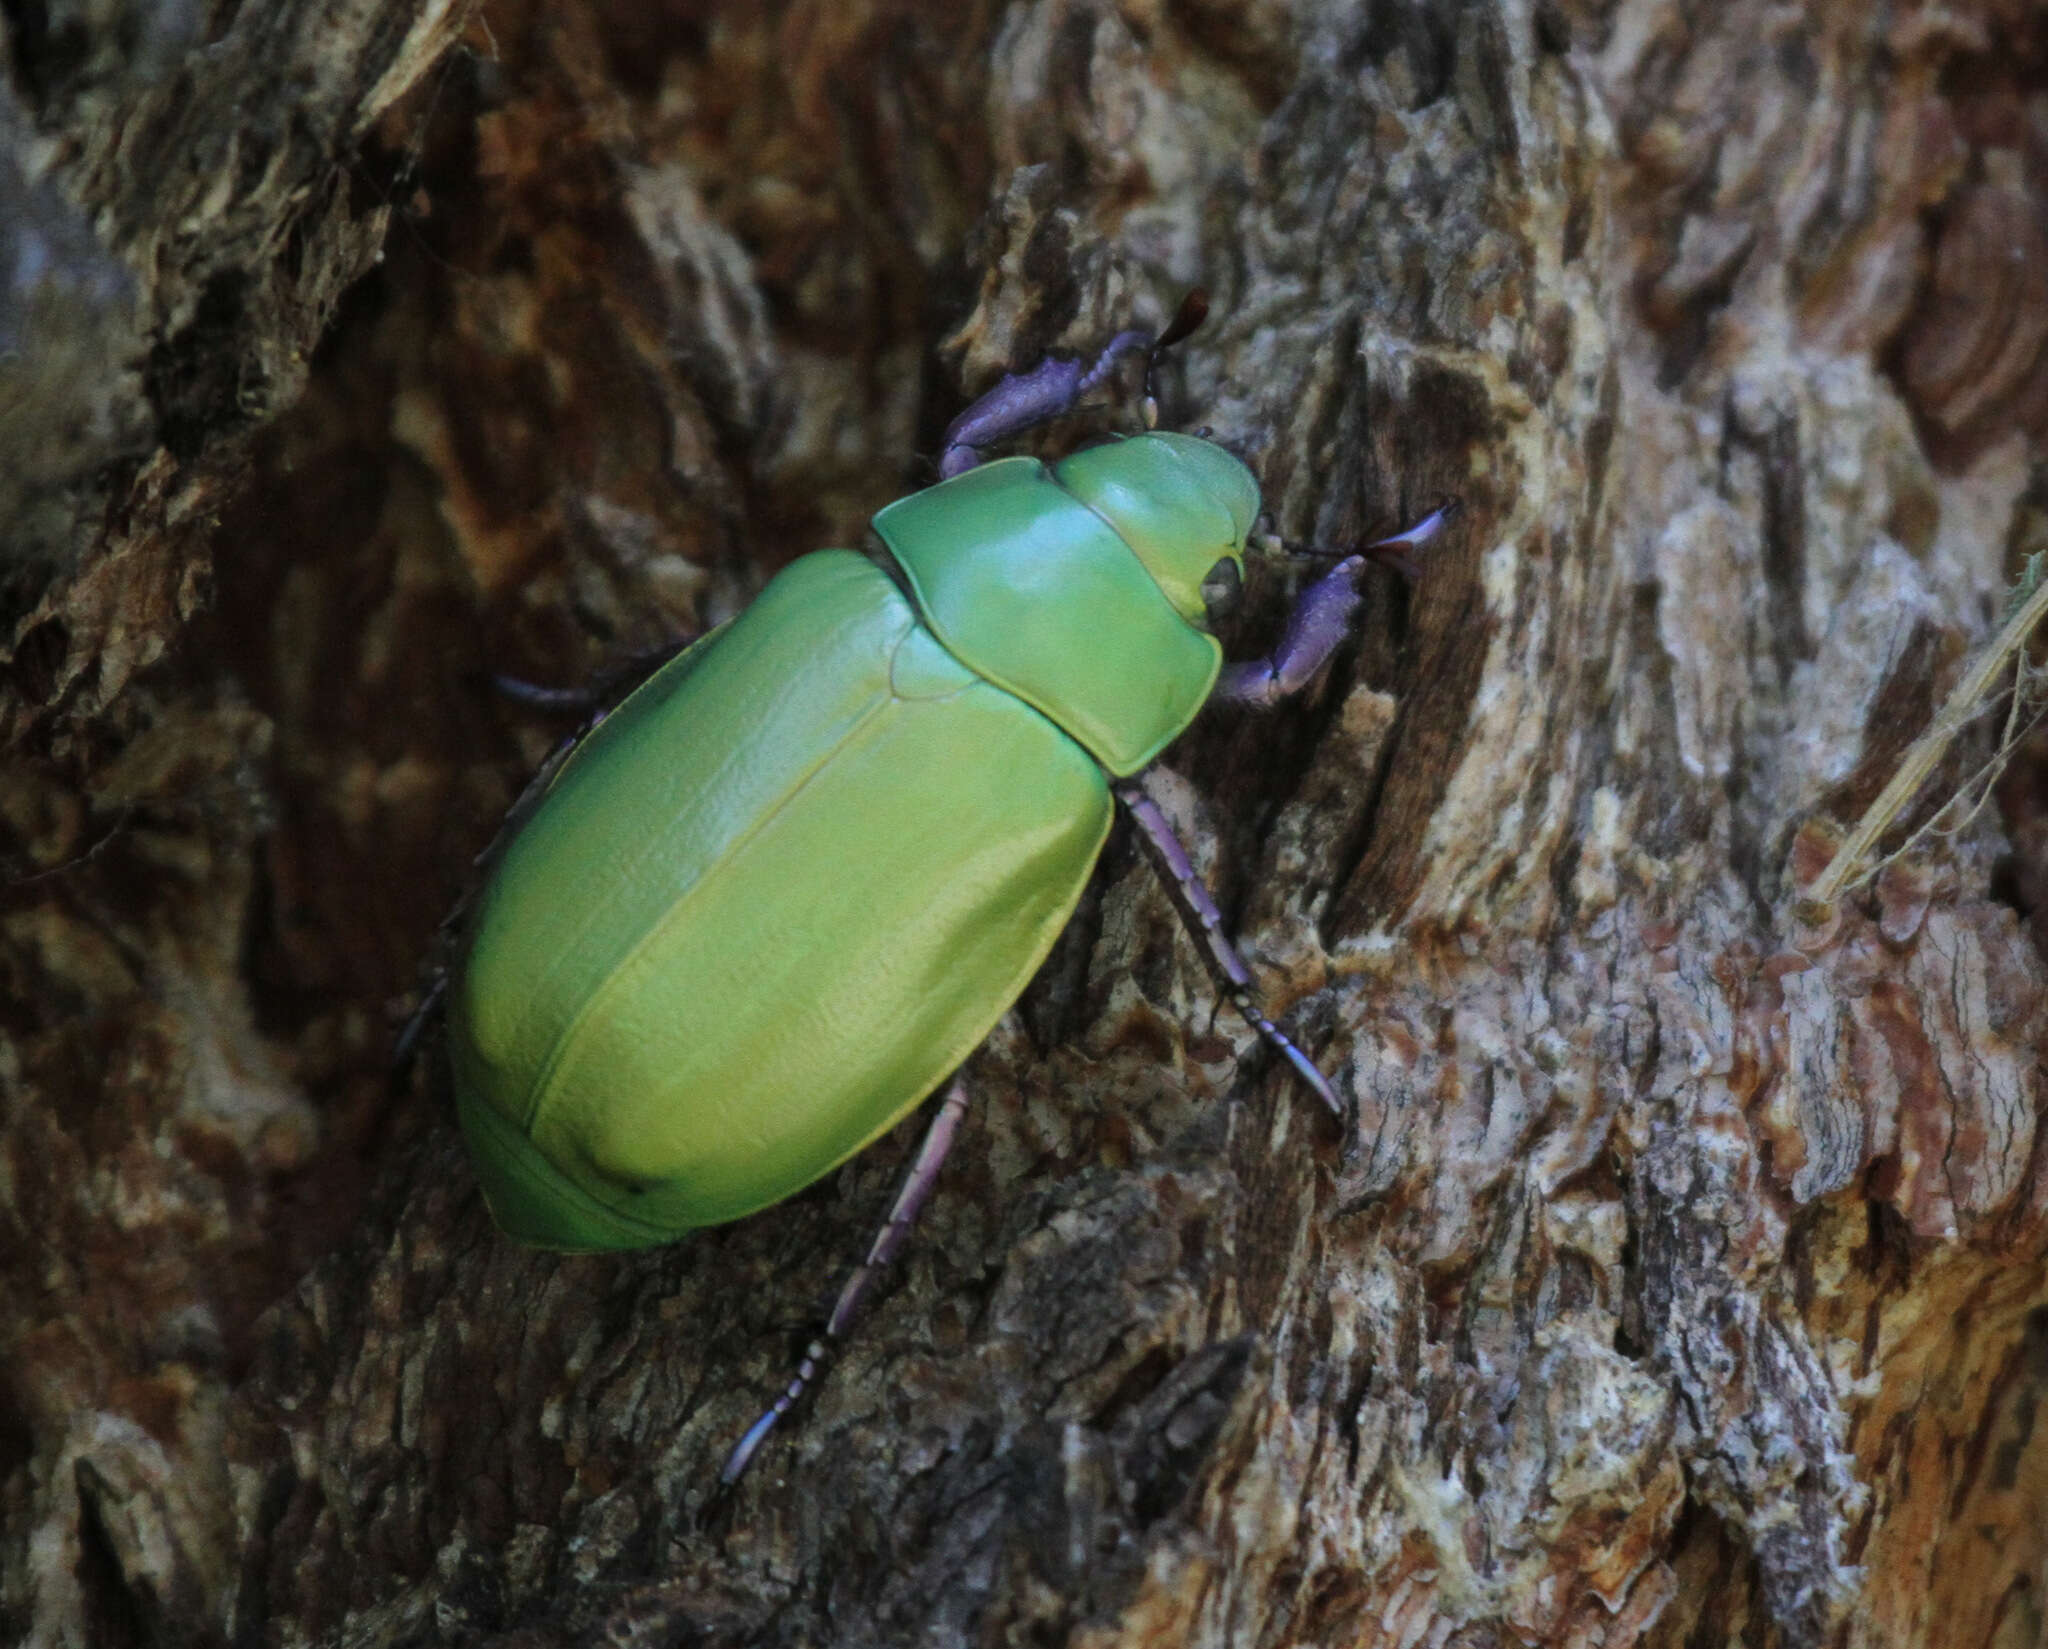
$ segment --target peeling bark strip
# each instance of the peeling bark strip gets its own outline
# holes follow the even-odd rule
[[[1799,923],[1798,897],[1946,695],[2024,555],[2048,547],[2039,257],[2048,211],[2043,25],[2014,6],[1411,3],[606,6],[493,0],[435,75],[455,10],[360,5],[6,7],[0,170],[0,280],[0,506],[14,753],[0,771],[0,966],[1,1637],[40,1644],[798,1644],[1876,1646],[2031,1642],[2048,1544],[2048,1149],[2043,1146],[2048,747],[2024,754],[1977,833],[1896,865],[1824,933]],[[388,1029],[471,856],[556,733],[479,686],[493,669],[560,684],[730,614],[794,553],[857,537],[970,394],[1010,367],[1161,320],[1198,281],[1214,316],[1161,370],[1167,413],[1248,456],[1286,539],[1358,543],[1456,495],[1466,508],[1412,589],[1387,574],[1311,702],[1259,721],[1219,710],[1153,788],[1282,1022],[1358,1107],[1341,1146],[1226,1006],[1141,858],[1115,847],[1074,931],[971,1069],[977,1104],[873,1321],[728,1507],[709,1503],[719,1461],[820,1323],[834,1277],[888,1202],[916,1124],[785,1208],[654,1254],[594,1260],[525,1254],[492,1234],[438,1096],[383,1097]],[[1268,649],[1295,569],[1255,565],[1233,657]]]

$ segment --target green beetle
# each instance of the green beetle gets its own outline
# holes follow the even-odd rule
[[[1224,671],[1212,619],[1239,584],[1260,490],[1242,462],[1206,439],[1156,432],[1086,449],[1051,467],[1023,456],[982,463],[982,447],[1070,408],[1135,350],[1155,351],[1192,326],[1185,313],[1164,338],[1124,332],[1089,366],[1061,359],[1003,381],[949,429],[939,484],[875,516],[876,554],[821,550],[786,567],[744,613],[658,668],[542,779],[506,829],[484,888],[464,913],[446,1003],[456,1105],[492,1215],[516,1239],[557,1250],[638,1249],[763,1209],[818,1179],[893,1126],[958,1068],[1022,991],[1068,921],[1124,801],[1237,1004],[1333,1111],[1341,1110],[1327,1079],[1253,1004],[1250,976],[1166,822],[1133,779],[1216,697],[1268,705],[1307,682],[1345,634],[1368,559],[1396,560],[1444,517],[1351,556],[1306,591],[1273,657]],[[967,1100],[956,1078],[884,1228],[788,1387],[727,1461],[728,1484],[820,1369],[928,1195]]]

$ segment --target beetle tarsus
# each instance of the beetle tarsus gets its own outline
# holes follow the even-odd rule
[[[967,1088],[957,1075],[949,1084],[944,1101],[926,1133],[894,1204],[863,1260],[843,1286],[822,1336],[811,1342],[788,1385],[771,1406],[753,1424],[729,1456],[720,1474],[720,1487],[729,1488],[736,1483],[773,1427],[798,1403],[829,1362],[859,1317],[875,1279],[896,1257],[934,1189],[940,1171],[956,1137],[967,1106]]]
[[[746,1471],[754,1456],[773,1428],[795,1405],[830,1360],[831,1347],[822,1341],[814,1340],[807,1349],[794,1377],[777,1399],[750,1427],[728,1457],[720,1473],[719,1482],[722,1489],[730,1489]]]
[[[1320,1099],[1332,1115],[1341,1123],[1346,1115],[1345,1106],[1331,1082],[1311,1059],[1265,1015],[1248,990],[1233,993],[1233,1002],[1241,1014],[1266,1041],[1280,1051],[1306,1086]]]
[[[1308,1056],[1267,1017],[1258,1004],[1250,970],[1224,931],[1221,915],[1169,822],[1137,778],[1119,781],[1113,789],[1153,853],[1184,923],[1200,939],[1207,960],[1229,990],[1232,1002],[1254,1030],[1286,1059],[1307,1086],[1342,1124],[1346,1110],[1333,1085]]]

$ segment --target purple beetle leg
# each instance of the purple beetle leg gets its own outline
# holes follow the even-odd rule
[[[1367,564],[1363,555],[1353,555],[1303,590],[1289,615],[1279,645],[1265,658],[1225,665],[1211,694],[1209,704],[1237,704],[1262,709],[1272,707],[1307,686],[1349,632],[1350,622],[1363,598],[1358,582]]]
[[[1114,784],[1114,793],[1130,815],[1164,875],[1176,906],[1190,932],[1200,939],[1211,967],[1227,987],[1234,1005],[1250,1025],[1290,1063],[1296,1073],[1341,1123],[1346,1111],[1332,1084],[1309,1057],[1264,1014],[1257,1002],[1250,970],[1224,932],[1220,913],[1163,813],[1134,777]]]
[[[1344,639],[1363,596],[1361,586],[1365,567],[1376,561],[1415,577],[1419,569],[1406,552],[1420,547],[1438,533],[1455,508],[1447,505],[1406,531],[1374,543],[1349,556],[1303,590],[1288,618],[1279,646],[1266,658],[1225,666],[1209,702],[1269,708],[1308,685]]]
[[[946,428],[939,460],[940,479],[949,479],[983,462],[985,448],[1066,413],[1106,381],[1124,356],[1154,348],[1153,333],[1132,329],[1115,335],[1091,365],[1069,359],[1047,359],[1027,372],[1007,376],[969,406]]]
[[[823,1370],[861,1312],[873,1282],[898,1253],[930,1195],[968,1105],[965,1084],[956,1076],[950,1085],[889,1214],[864,1259],[844,1285],[822,1335],[809,1343],[793,1377],[771,1407],[758,1418],[733,1450],[720,1473],[720,1488],[730,1488],[741,1477],[772,1428],[792,1409]]]

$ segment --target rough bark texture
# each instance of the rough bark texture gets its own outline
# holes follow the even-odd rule
[[[1796,898],[1989,626],[2018,562],[2048,544],[2048,54],[2038,13],[2010,4],[1617,4],[814,0],[674,8],[491,1],[441,67],[447,8],[366,0],[252,10],[8,4],[0,101],[0,490],[10,657],[0,1044],[0,1637],[46,1644],[298,1644],[2019,1645],[2041,1641],[2048,1580],[2048,1153],[2039,1134],[2048,1021],[2048,751],[2027,751],[1989,814],[1814,926]],[[1158,783],[1286,1019],[1359,1106],[1342,1141],[1224,1009],[1144,861],[1118,838],[1068,940],[971,1068],[978,1104],[908,1259],[849,1354],[729,1502],[709,1488],[888,1202],[909,1129],[778,1211],[640,1257],[544,1257],[493,1234],[433,1080],[387,1101],[381,1071],[394,1016],[495,818],[558,733],[490,693],[489,670],[564,683],[740,606],[773,570],[917,483],[947,416],[1002,369],[1164,315],[1199,282],[1215,317],[1165,373],[1166,414],[1246,455],[1287,538],[1341,544],[1457,495],[1466,508],[1412,589],[1387,574],[1359,639],[1305,703],[1202,724]],[[1266,647],[1299,568],[1261,558],[1232,651]],[[311,344],[386,229],[396,221],[309,372]]]

